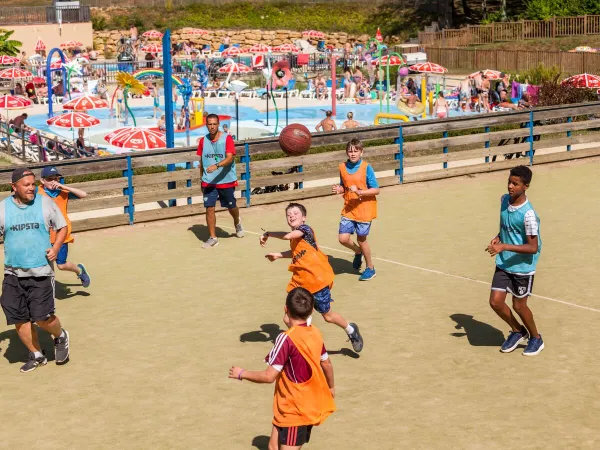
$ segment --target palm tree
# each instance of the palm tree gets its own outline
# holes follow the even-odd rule
[[[19,53],[20,48],[22,44],[20,41],[12,40],[9,39],[14,32],[14,30],[8,31],[10,30],[0,29],[0,55],[17,56]]]

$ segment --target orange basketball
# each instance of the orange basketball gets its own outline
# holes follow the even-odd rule
[[[301,124],[290,124],[282,130],[279,136],[279,144],[282,150],[289,156],[298,156],[306,154],[309,150],[311,145],[311,134],[307,127]]]

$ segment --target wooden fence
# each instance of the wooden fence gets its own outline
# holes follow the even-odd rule
[[[568,52],[505,50],[487,50],[456,48],[442,48],[432,47],[427,50],[429,60],[451,69],[466,69],[471,70],[487,68],[506,71],[521,71],[531,69],[542,64],[547,67],[556,66],[561,69],[562,73],[571,75],[583,73],[600,73],[600,53],[592,53],[582,52],[572,53]]]
[[[390,143],[366,148],[365,157],[377,172],[381,187],[456,176],[502,170],[521,164],[538,164],[600,155],[600,102],[466,117],[453,119],[396,124],[327,133],[318,133],[313,136],[313,148],[334,144],[344,144],[354,136],[366,142],[385,139]],[[198,169],[193,167],[197,157],[195,148],[140,152],[104,158],[61,161],[55,163],[63,175],[103,174],[108,178],[72,184],[88,192],[88,198],[71,201],[70,213],[86,213],[73,220],[74,230],[79,231],[200,214],[204,212]],[[337,163],[346,159],[344,150],[311,154],[294,158],[260,159],[258,155],[279,151],[278,141],[275,137],[236,143],[237,153],[242,156],[236,166],[239,177],[240,206],[251,206],[331,195],[330,179],[338,177]],[[288,190],[257,194],[252,192],[256,187],[289,184],[293,187]],[[13,167],[2,167],[0,171],[0,184],[8,184]],[[270,171],[286,169],[295,165],[299,172],[276,176]],[[156,173],[141,173],[140,169],[150,167],[173,170]],[[507,159],[502,155],[523,152],[527,158]],[[45,163],[30,166],[38,175]],[[575,144],[585,144],[585,148],[574,149]],[[0,198],[6,198],[10,192],[3,191]],[[509,145],[498,145],[502,140]],[[296,182],[299,189],[292,189]]]
[[[523,20],[518,22],[498,22],[487,25],[472,25],[459,29],[447,29],[437,32],[419,32],[419,43],[423,45],[443,47],[462,47],[481,44],[488,44],[496,42],[505,42],[573,36],[596,35],[600,34],[600,15],[586,15],[574,17],[555,17],[546,21]]]

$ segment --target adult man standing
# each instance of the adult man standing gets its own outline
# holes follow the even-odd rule
[[[32,171],[26,168],[18,168],[12,172],[12,183],[13,195],[0,202],[0,234],[4,234],[4,249],[5,257],[4,278],[0,302],[9,326],[14,324],[19,337],[30,352],[28,361],[21,367],[20,372],[29,372],[35,370],[38,366],[47,364],[47,359],[40,346],[34,323],[54,337],[55,357],[56,364],[61,365],[69,361],[69,333],[62,328],[59,318],[55,315],[54,282],[54,272],[50,263],[55,260],[67,233],[67,224],[62,214],[54,202],[46,196],[36,195],[35,177]],[[54,245],[50,244],[50,228],[57,231]]]
[[[222,207],[227,208],[233,219],[237,237],[242,238],[244,234],[244,230],[240,221],[239,212],[234,195],[237,184],[237,176],[235,166],[235,146],[233,137],[219,130],[219,117],[215,114],[209,114],[206,119],[206,124],[209,134],[200,139],[197,152],[200,157],[200,174],[202,182],[203,199],[206,210],[206,217],[209,234],[209,239],[203,243],[202,248],[210,248],[219,244],[216,234],[216,223],[215,206],[218,198]]]

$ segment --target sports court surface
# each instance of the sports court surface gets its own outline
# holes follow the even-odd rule
[[[524,358],[520,351],[505,355],[497,351],[508,329],[487,305],[494,262],[483,250],[498,230],[500,196],[505,192],[508,171],[383,189],[380,199],[380,213],[370,237],[378,278],[361,284],[336,236],[342,198],[330,197],[305,201],[309,221],[335,268],[334,309],[359,324],[366,343],[360,357],[351,352],[343,331],[315,316],[314,323],[321,328],[335,369],[337,412],[313,432],[310,449],[486,448],[598,448],[600,320],[598,230],[600,219],[600,160],[591,160],[535,167],[529,196],[541,219],[543,249],[530,304],[547,347],[538,357]],[[220,213],[221,246],[202,251],[200,239],[206,238],[203,216],[78,234],[69,256],[86,264],[94,280],[86,293],[69,274],[57,274],[58,314],[71,335],[71,363],[60,368],[52,362],[27,375],[18,371],[27,354],[13,329],[0,324],[0,396],[3,414],[0,429],[0,448],[35,447],[47,449],[106,448],[266,449],[270,425],[273,387],[227,379],[228,368],[233,365],[256,370],[264,368],[263,361],[282,323],[285,289],[289,276],[285,261],[268,262],[258,244],[258,234],[248,233],[244,239],[229,238],[231,221]],[[244,225],[249,232],[285,229],[284,204],[242,210]],[[270,239],[266,251],[286,250],[286,242]],[[51,353],[52,341],[43,335],[43,346]]]

